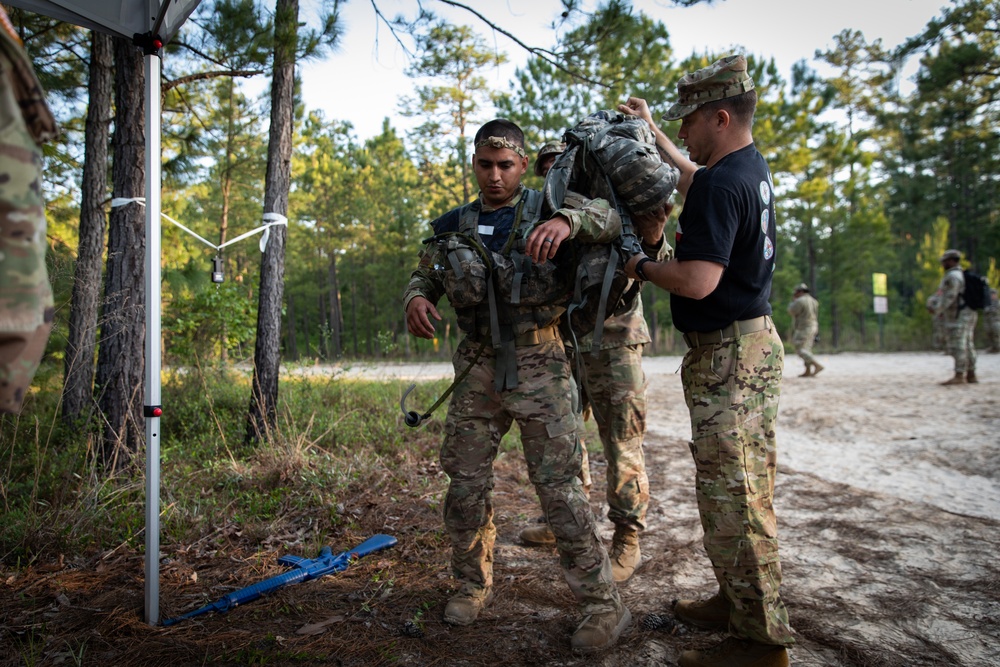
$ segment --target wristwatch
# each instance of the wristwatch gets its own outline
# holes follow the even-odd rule
[[[644,257],[638,261],[634,268],[634,271],[641,281],[649,281],[643,269],[643,265],[648,262],[654,261],[648,257]]]

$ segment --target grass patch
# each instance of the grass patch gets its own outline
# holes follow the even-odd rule
[[[402,471],[421,458],[436,460],[441,428],[438,418],[415,430],[404,426],[398,400],[407,386],[401,382],[362,382],[339,377],[282,377],[277,431],[270,443],[243,444],[250,390],[250,374],[232,370],[166,372],[163,377],[161,435],[161,505],[164,548],[228,535],[266,545],[280,536],[284,542],[307,542],[317,550],[331,532],[354,525],[351,491],[373,484],[401,488],[441,486],[438,478],[403,479]],[[20,416],[0,415],[0,504],[4,517],[0,531],[0,563],[14,569],[72,554],[81,558],[112,550],[141,546],[144,539],[145,487],[144,453],[139,451],[135,465],[114,473],[101,469],[96,456],[97,428],[65,428],[58,419],[59,386],[45,382]],[[448,386],[446,381],[423,384],[418,393],[436,396]]]

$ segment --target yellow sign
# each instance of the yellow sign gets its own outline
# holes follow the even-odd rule
[[[873,296],[888,296],[887,287],[887,274],[881,273],[872,273],[873,287]]]

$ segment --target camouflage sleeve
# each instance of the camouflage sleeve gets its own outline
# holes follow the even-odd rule
[[[621,220],[618,214],[607,200],[601,199],[587,199],[577,193],[567,192],[563,202],[564,206],[555,212],[554,216],[561,215],[569,220],[571,229],[570,237],[586,243],[608,243],[621,235]]]
[[[38,145],[56,133],[55,124],[28,58],[13,37],[0,28],[0,412],[18,413],[43,356],[54,319],[53,297],[45,264],[46,242],[46,222],[41,191],[43,155]]]
[[[436,246],[430,246],[422,249],[419,256],[418,266],[411,274],[410,279],[403,296],[403,307],[405,311],[410,302],[417,296],[421,296],[427,299],[433,304],[437,304],[444,292],[443,284],[439,267],[443,266],[443,258],[439,257],[439,253]]]
[[[654,245],[648,244],[643,241],[641,245],[644,253],[656,262],[662,262],[673,258],[673,248],[666,241],[666,235],[664,235],[658,244]]]

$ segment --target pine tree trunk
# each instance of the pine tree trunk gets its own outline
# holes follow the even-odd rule
[[[287,340],[286,347],[290,360],[297,361],[299,358],[296,335],[295,317],[294,300],[291,292],[287,298],[287,315],[288,319]]]
[[[101,454],[105,464],[118,465],[125,462],[121,456],[135,454],[143,436],[144,425],[141,408],[143,395],[145,314],[144,272],[145,254],[145,209],[134,203],[112,209],[109,227],[107,265],[96,382],[99,388],[98,405],[103,415],[104,425]],[[144,109],[143,93],[145,76],[142,55],[129,39],[114,38],[115,84],[115,115],[113,178],[115,196],[125,198],[143,197],[145,173]]]
[[[105,239],[106,217],[104,206],[107,191],[109,126],[111,115],[111,99],[113,87],[112,37],[95,30],[92,34],[91,57],[88,88],[89,102],[85,128],[85,149],[82,179],[79,241],[65,355],[65,377],[62,400],[62,420],[69,425],[87,416],[93,401],[94,359],[96,347],[97,319],[101,285],[101,265]]]
[[[329,316],[333,359],[340,359],[342,354],[343,317],[341,307],[339,285],[336,260],[336,254],[332,254],[328,268],[329,292]]]
[[[285,245],[287,226],[275,225],[270,229],[270,239],[262,258],[252,392],[249,409],[246,439],[247,443],[271,438],[276,422],[280,358],[280,332],[284,274]],[[275,44],[272,85],[268,161],[265,184],[264,211],[287,215],[291,175],[292,125],[294,105],[294,76],[298,21],[298,0],[277,0],[275,15]]]

